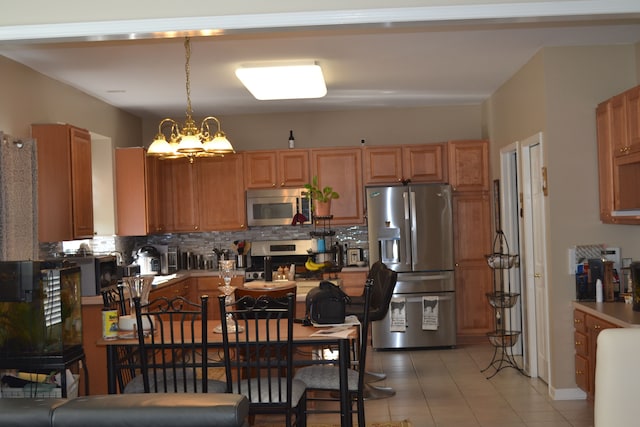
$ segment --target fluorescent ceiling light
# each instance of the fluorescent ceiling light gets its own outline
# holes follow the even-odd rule
[[[323,76],[322,70],[318,64],[312,62],[282,63],[269,65],[243,66],[236,70],[236,75],[256,99],[263,100],[296,99],[317,98],[325,96],[327,91]]]

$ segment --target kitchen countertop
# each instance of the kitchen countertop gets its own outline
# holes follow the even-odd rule
[[[165,276],[167,279],[152,286],[152,290],[159,289],[168,286],[185,279],[193,277],[220,277],[220,272],[216,270],[190,270],[186,271],[180,271],[171,275]],[[103,303],[102,297],[99,295],[97,296],[88,296],[82,297],[82,305],[102,305]],[[297,293],[297,301],[305,301],[306,293],[309,289],[308,286],[302,286],[299,288],[305,292]],[[349,271],[360,270],[360,269],[368,271],[367,267],[355,267],[351,268],[344,268],[343,270]],[[299,282],[304,283],[304,278]],[[286,283],[294,283],[292,282],[283,282]],[[312,283],[316,281],[308,281]],[[163,276],[159,276],[157,277],[162,278]]]
[[[601,303],[582,301],[573,301],[573,307],[598,317],[620,327],[640,327],[640,312],[632,310],[633,305],[620,302],[605,302]]]

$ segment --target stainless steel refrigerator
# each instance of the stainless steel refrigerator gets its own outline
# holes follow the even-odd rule
[[[414,348],[456,346],[456,323],[451,186],[442,184],[366,187],[370,263],[380,260],[399,274],[387,316],[383,320],[372,323],[372,343],[374,348]]]

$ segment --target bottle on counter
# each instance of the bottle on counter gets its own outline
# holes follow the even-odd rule
[[[272,260],[271,256],[265,256],[264,259],[264,280],[269,282],[273,280],[273,275]]]

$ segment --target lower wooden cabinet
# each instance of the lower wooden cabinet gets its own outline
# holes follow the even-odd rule
[[[592,315],[579,310],[574,310],[575,370],[575,380],[578,387],[587,393],[587,398],[593,400],[595,392],[595,376],[596,362],[597,340],[598,334],[603,330],[611,328],[617,328],[618,326]]]
[[[223,284],[223,279],[219,277],[210,277],[199,277],[192,279],[196,282],[193,287],[195,295],[192,298],[198,299],[200,296],[205,294],[209,296],[208,303],[208,318],[212,320],[220,320],[220,313],[218,297],[221,293],[220,288]],[[235,287],[241,286],[244,281],[244,277],[239,276],[232,278],[231,285]]]

